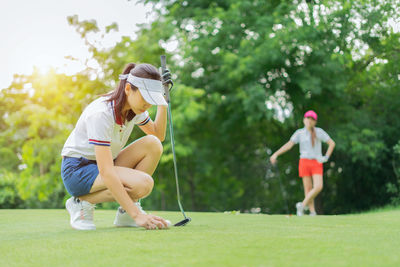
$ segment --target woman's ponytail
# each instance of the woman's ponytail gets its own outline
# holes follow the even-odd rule
[[[314,147],[316,139],[316,133],[314,125],[311,129],[311,136],[312,146]]]
[[[123,73],[121,74],[129,74],[132,69],[136,67],[136,64],[134,63],[128,63],[125,67]]]
[[[121,117],[122,115],[121,113],[126,97],[124,90],[127,80],[122,78],[119,82],[118,86],[116,88],[112,93],[108,94],[111,97],[107,100],[110,101],[115,101],[115,112],[117,117]],[[133,68],[137,67],[135,63],[128,63],[125,67],[122,74],[129,74]]]

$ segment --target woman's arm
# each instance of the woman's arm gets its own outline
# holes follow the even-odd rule
[[[329,145],[327,151],[325,155],[318,158],[316,159],[321,163],[326,163],[329,159],[329,158],[331,155],[335,146],[335,142],[331,139],[329,139],[326,143]]]
[[[333,151],[335,146],[335,142],[331,139],[330,139],[327,141],[328,147],[327,151],[325,155],[326,156],[329,158],[331,155]]]
[[[146,124],[143,126],[139,126],[142,131],[149,135],[154,135],[160,139],[160,141],[164,141],[165,139],[166,132],[167,118],[167,106],[163,106],[159,105],[161,106],[157,106],[157,112],[156,117],[154,122],[151,120]]]
[[[285,144],[272,155],[270,159],[271,163],[274,164],[276,163],[277,159],[278,156],[288,151],[293,147],[295,143],[292,141],[290,140]]]

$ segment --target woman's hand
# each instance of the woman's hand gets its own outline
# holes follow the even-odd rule
[[[277,160],[277,156],[274,154],[270,157],[270,161],[274,166],[276,164]]]
[[[326,163],[329,159],[329,157],[325,155],[325,156],[318,157],[317,160],[319,163]]]
[[[172,76],[169,70],[168,69],[164,69],[166,70],[163,70],[162,75],[162,83],[165,84],[171,85],[171,88],[168,89],[171,90],[173,85]]]
[[[169,91],[171,91],[174,84],[172,80],[172,76],[169,70],[168,69],[164,69],[162,73],[162,82],[164,86],[164,96],[167,103],[169,103],[169,100],[170,96]]]
[[[145,228],[149,230],[153,230],[160,229],[168,228],[168,225],[166,221],[162,218],[154,215],[146,214],[139,214],[134,219],[137,225]]]

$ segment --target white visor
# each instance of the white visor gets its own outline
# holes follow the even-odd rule
[[[161,81],[157,80],[143,78],[135,76],[134,76],[130,74],[128,75],[121,75],[120,78],[124,79],[126,78],[128,82],[137,87],[145,100],[145,101],[152,105],[168,105],[163,95],[164,93],[164,89]]]

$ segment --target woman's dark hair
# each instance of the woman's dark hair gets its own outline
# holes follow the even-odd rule
[[[153,65],[144,63],[145,64],[140,64],[136,65],[135,63],[130,63],[126,65],[122,74],[129,74],[133,75],[137,77],[157,80],[161,80],[160,74],[156,68]],[[113,91],[105,96],[109,96],[108,102],[116,101],[114,107],[117,119],[122,117],[122,110],[125,104],[126,100],[125,87],[128,80],[124,79],[119,82],[118,86]],[[131,110],[129,110],[127,115],[126,115],[125,119],[129,121],[133,119],[136,114]],[[131,89],[135,91],[139,89],[133,85],[129,83]]]

